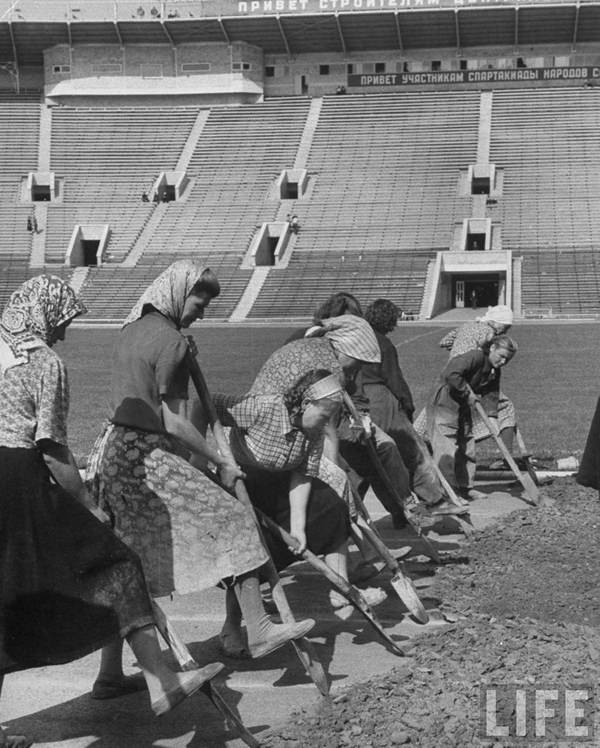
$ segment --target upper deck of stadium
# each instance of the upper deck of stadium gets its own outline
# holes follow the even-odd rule
[[[600,41],[600,3],[595,0],[425,0],[166,0],[129,0],[118,2],[107,0],[46,0],[42,3],[34,0],[3,0],[0,4],[0,62],[26,66],[42,65],[44,49],[59,44],[170,44],[243,41],[261,47],[265,54],[296,54],[393,49],[404,51],[432,48],[456,48],[569,44],[574,46]]]

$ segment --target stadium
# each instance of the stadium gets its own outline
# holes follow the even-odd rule
[[[600,3],[582,0],[3,0],[0,11],[0,309],[20,283],[45,272],[68,281],[87,307],[59,348],[72,382],[69,438],[78,464],[83,468],[109,411],[111,357],[119,328],[144,290],[176,260],[193,260],[215,271],[222,288],[193,332],[209,387],[227,393],[245,393],[265,360],[335,291],[352,293],[365,306],[386,297],[403,312],[391,337],[419,410],[447,357],[437,344],[445,332],[499,304],[513,309],[519,353],[503,377],[530,452],[542,467],[555,467],[557,458],[580,458],[598,393],[597,323],[600,312]],[[477,506],[472,517],[480,539],[466,546],[462,535],[443,533],[451,560],[434,573],[416,552],[405,565],[431,614],[432,626],[421,626],[387,600],[380,618],[393,641],[425,641],[414,656],[395,659],[359,615],[342,622],[325,612],[323,580],[303,563],[284,573],[284,582],[293,610],[306,610],[311,599],[336,702],[312,708],[316,692],[291,651],[263,667],[233,666],[223,694],[261,745],[284,746],[486,746],[477,728],[476,697],[465,685],[488,679],[487,631],[494,631],[497,660],[513,662],[502,674],[510,682],[531,677],[545,685],[598,679],[597,504],[567,476],[547,489],[556,504],[548,511],[525,509],[518,484],[494,486],[496,502]],[[132,695],[112,709],[86,701],[92,655],[76,664],[6,677],[0,701],[0,719],[14,731],[36,737],[35,745],[64,747],[242,746],[234,727],[209,710],[186,707],[156,727]],[[198,660],[218,659],[217,634],[223,607],[220,589],[188,599],[176,598],[163,604]],[[372,495],[366,502],[386,543],[395,551],[409,541],[394,531]],[[443,623],[461,644],[443,644]],[[524,654],[518,666],[509,658],[521,647]],[[507,547],[516,554],[507,568]]]

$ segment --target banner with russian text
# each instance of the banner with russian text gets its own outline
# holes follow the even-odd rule
[[[373,86],[386,87],[420,85],[431,85],[510,82],[587,80],[600,79],[600,67],[590,66],[573,67],[496,69],[488,69],[429,72],[415,72],[368,74],[354,74],[348,75],[347,82],[348,87],[366,87]]]

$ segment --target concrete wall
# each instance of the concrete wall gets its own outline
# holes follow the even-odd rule
[[[230,45],[224,43],[186,44],[175,47],[166,44],[104,45],[57,45],[44,51],[44,76],[47,86],[66,80],[74,80],[82,78],[109,76],[127,76],[149,78],[185,77],[189,75],[216,74],[226,74],[234,72],[233,63],[245,63],[250,69],[235,70],[247,79],[262,85],[264,64],[262,49],[242,42],[236,42]],[[210,68],[203,71],[185,71],[184,65],[205,64]]]

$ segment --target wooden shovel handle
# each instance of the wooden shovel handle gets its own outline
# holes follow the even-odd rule
[[[485,424],[512,471],[523,487],[532,504],[536,506],[539,504],[539,492],[534,482],[529,474],[523,474],[519,469],[512,455],[502,440],[496,427],[493,423],[480,402],[477,399],[474,404],[477,412]],[[468,391],[472,395],[476,396],[471,387],[467,384]]]

